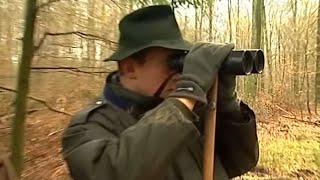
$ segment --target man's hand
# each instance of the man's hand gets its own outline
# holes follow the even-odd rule
[[[175,92],[174,92],[169,96],[191,99],[207,104],[207,100],[206,96],[208,91],[212,85],[224,60],[232,50],[234,48],[234,44],[225,44],[203,43],[198,43],[194,45],[186,56],[182,73],[181,78],[177,83],[177,87]]]
[[[239,106],[240,101],[238,100],[236,90],[235,92],[236,82],[236,75],[219,73],[218,90],[218,97],[217,104],[218,102],[217,108],[218,106],[218,112],[224,113],[228,113],[239,112],[240,110],[240,104]]]

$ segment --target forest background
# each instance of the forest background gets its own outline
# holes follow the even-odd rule
[[[100,94],[107,74],[116,69],[115,64],[101,61],[114,51],[117,46],[119,20],[126,14],[138,8],[154,4],[171,4],[169,0],[24,0],[0,0],[0,7],[0,130],[0,157],[9,156],[11,151],[22,154],[20,165],[22,179],[67,179],[68,172],[61,155],[61,133],[68,123],[71,116]],[[314,0],[186,0],[176,4],[175,12],[178,22],[185,37],[192,42],[202,41],[223,42],[234,42],[237,49],[260,48],[264,50],[266,61],[264,72],[259,75],[241,76],[237,77],[237,89],[239,96],[252,106],[257,114],[260,151],[260,157],[257,168],[237,179],[320,179],[320,120],[319,116],[320,90],[320,1]],[[25,36],[28,32],[28,26],[32,36]],[[24,95],[28,103],[24,108]],[[16,147],[10,142],[20,142]],[[19,132],[25,130],[22,134],[10,132]]]

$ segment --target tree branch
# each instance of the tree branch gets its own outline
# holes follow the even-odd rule
[[[117,43],[111,40],[103,38],[103,37],[88,33],[84,33],[79,31],[71,31],[71,32],[55,33],[51,33],[47,32],[46,34],[52,36],[70,35],[76,35],[83,38],[90,38],[90,37],[96,40],[101,40],[105,42],[113,44],[117,44]]]
[[[118,3],[113,0],[109,0],[112,2],[120,9],[124,9],[122,8],[118,5]]]
[[[0,122],[4,120],[4,119],[8,119],[13,117],[15,115],[13,114],[2,114],[4,115],[0,115]],[[40,110],[43,110],[41,109],[33,109],[29,110],[25,113],[30,114],[31,114]]]
[[[84,47],[78,46],[70,46],[61,44],[51,43],[49,44],[52,46],[57,46],[67,48],[76,49],[80,49]]]
[[[74,76],[79,76],[79,74],[75,73],[76,72],[62,70],[59,70],[55,71],[37,71],[34,73],[43,73],[41,74],[50,73],[65,73],[70,74]],[[92,75],[96,75],[94,74],[88,74],[89,76]]]
[[[51,43],[47,45],[47,46],[51,45],[49,46],[60,46],[66,48],[75,48],[82,49],[83,47],[83,45],[77,46],[72,46],[64,45],[56,43]],[[105,44],[101,44],[101,47],[111,49],[109,50],[115,51],[116,49],[112,47],[108,46],[110,47],[103,45]]]
[[[81,32],[79,31],[73,31],[69,32],[55,33],[45,32],[43,36],[40,40],[37,46],[34,47],[34,50],[35,52],[40,48],[44,41],[47,37],[48,36],[59,36],[72,35],[76,35],[82,38],[90,40],[100,40],[106,43],[113,44],[117,44],[116,42],[93,34]]]
[[[61,1],[62,0],[50,0],[45,3],[43,3],[38,6],[37,5],[36,11],[39,11],[39,9],[46,7],[53,3]]]
[[[47,36],[46,32],[44,35],[40,40],[37,46],[34,47],[34,52],[36,53],[40,48],[44,42],[44,40],[45,40]]]
[[[293,117],[287,116],[286,115],[282,115],[282,117],[289,119],[291,119],[295,121],[300,122],[311,125],[318,126],[320,127],[320,121],[314,121],[314,122],[301,119],[296,117],[297,116]]]
[[[49,54],[44,54],[46,55],[34,55],[40,58],[45,58],[60,59],[65,59],[78,60],[78,58],[77,57],[69,56],[57,56]],[[81,59],[87,62],[102,62],[104,61],[98,60],[96,60],[88,58],[83,58]]]
[[[38,102],[42,104],[48,108],[50,110],[57,113],[63,114],[69,116],[73,116],[70,113],[58,110],[52,107],[45,101],[38,98],[32,96],[28,96],[28,98]],[[1,86],[0,85],[0,89],[3,90],[16,93],[18,92],[16,90]]]
[[[67,70],[75,72],[85,73],[90,74],[108,73],[112,72],[110,70],[106,71],[94,71],[92,72],[80,70],[79,68],[73,67],[31,67],[31,70]]]

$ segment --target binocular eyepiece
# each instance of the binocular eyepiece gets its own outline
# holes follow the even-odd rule
[[[247,50],[235,50],[231,51],[224,61],[220,70],[223,73],[227,73],[229,74],[240,75],[259,74],[263,72],[265,60],[263,51],[259,49],[249,49]],[[185,55],[184,56],[180,56],[170,61],[169,64],[170,68],[179,71],[177,72],[182,72],[184,63]]]

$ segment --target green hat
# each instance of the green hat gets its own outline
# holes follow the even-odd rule
[[[108,58],[104,61],[119,61],[125,58],[146,48],[151,47],[161,47],[171,49],[183,50],[187,51],[191,49],[192,44],[189,42],[183,39],[180,29],[174,15],[172,8],[168,5],[156,5],[142,8],[135,11],[127,15],[120,21],[119,26],[120,33],[119,44],[118,49]]]

